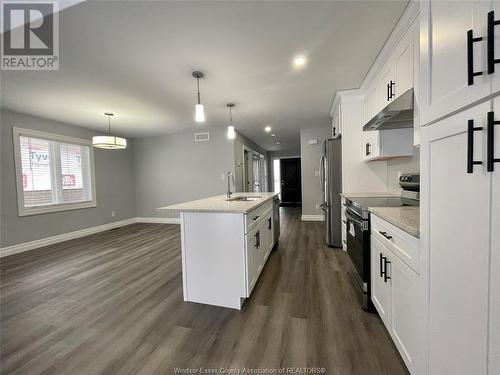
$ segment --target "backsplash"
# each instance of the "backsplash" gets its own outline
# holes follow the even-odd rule
[[[399,186],[398,172],[405,173],[420,173],[420,148],[414,146],[414,155],[411,157],[391,159],[387,161],[387,186],[388,192],[393,193],[399,194],[401,192],[401,188]]]

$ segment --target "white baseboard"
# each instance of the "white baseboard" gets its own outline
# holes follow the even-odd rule
[[[142,217],[135,217],[128,219],[114,222],[88,228],[41,239],[0,248],[0,258],[11,255],[39,248],[77,238],[124,226],[139,222],[144,223],[180,224],[180,219],[176,218],[156,218],[152,217],[148,218]]]
[[[301,218],[302,221],[324,221],[324,216],[322,215],[302,215]]]
[[[152,217],[136,217],[136,222],[143,223],[151,223],[172,224],[180,224],[180,219],[178,218],[172,218]]]

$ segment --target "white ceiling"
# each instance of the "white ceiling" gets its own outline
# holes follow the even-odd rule
[[[299,129],[323,126],[330,124],[329,112],[334,92],[339,89],[358,87],[407,4],[403,1],[269,1],[121,2],[103,1],[85,2],[63,11],[60,18],[60,70],[52,72],[2,71],[2,107],[97,130],[106,130],[105,112],[115,112],[112,124],[115,133],[133,138],[215,127],[226,127],[228,122],[227,102],[236,102],[233,114],[234,124],[238,130],[268,150],[288,149],[299,145]],[[207,121],[201,125],[194,122],[195,80],[191,75],[193,70],[202,70],[207,77],[200,81],[202,101],[205,105]],[[291,62],[295,54],[305,54],[308,59],[307,66],[301,70],[293,70]],[[272,139],[262,128],[269,124],[278,137]]]

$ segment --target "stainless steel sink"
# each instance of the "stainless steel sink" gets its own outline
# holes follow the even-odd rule
[[[257,200],[261,198],[260,196],[236,196],[225,200],[228,201],[253,201]]]

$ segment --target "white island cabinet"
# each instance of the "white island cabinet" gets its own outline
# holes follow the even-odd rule
[[[237,309],[241,309],[242,303],[251,293],[271,251],[278,239],[274,238],[273,217],[273,199],[278,193],[235,193],[230,200],[224,195],[160,208],[160,210],[180,211],[182,261],[183,293],[185,301],[201,303]]]

